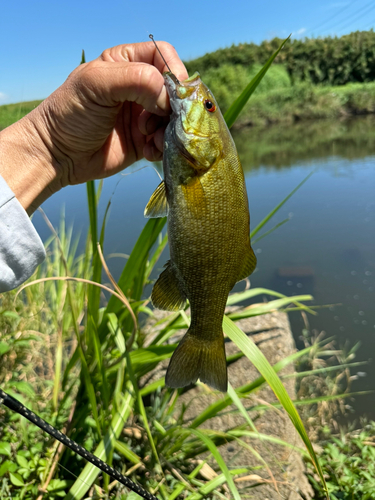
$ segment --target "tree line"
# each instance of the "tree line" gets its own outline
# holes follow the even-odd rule
[[[295,39],[287,42],[275,61],[275,64],[281,64],[286,68],[292,84],[303,81],[310,82],[314,84],[343,85],[353,82],[370,82],[375,80],[375,33],[372,29],[368,31],[359,31],[339,37],[334,37]],[[281,38],[275,38],[269,41],[265,41],[258,45],[253,43],[245,43],[218,50],[191,61],[185,62],[189,74],[199,71],[202,75],[208,70],[230,64],[249,68],[255,64],[264,64],[271,55],[275,52],[282,42]]]

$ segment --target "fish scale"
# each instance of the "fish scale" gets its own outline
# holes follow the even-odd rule
[[[165,143],[163,163],[164,179],[152,196],[145,210],[145,216],[152,217],[168,215],[168,234],[170,250],[170,260],[154,286],[151,297],[154,307],[169,310],[180,310],[189,300],[191,312],[191,325],[172,356],[166,375],[166,384],[172,387],[183,387],[199,380],[221,391],[227,391],[227,373],[222,322],[228,295],[235,283],[251,274],[256,265],[256,259],[250,244],[250,220],[244,175],[234,142],[213,96],[197,74],[180,83],[171,72],[164,75],[173,113],[165,134]]]

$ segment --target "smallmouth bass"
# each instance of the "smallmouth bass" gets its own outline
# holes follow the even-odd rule
[[[164,136],[163,170],[164,178],[151,197],[145,209],[145,217],[157,217],[168,216],[168,234],[170,250],[170,259],[154,285],[151,296],[152,305],[159,309],[174,311],[181,310],[189,299],[191,311],[191,324],[172,356],[165,379],[166,385],[175,388],[184,387],[199,380],[223,392],[227,392],[227,371],[222,322],[228,295],[235,283],[249,276],[256,268],[256,258],[250,243],[250,220],[244,175],[234,142],[214,97],[197,73],[180,83],[172,72],[167,72],[164,77],[172,109],[172,115]]]

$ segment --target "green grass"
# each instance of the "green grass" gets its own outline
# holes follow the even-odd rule
[[[341,86],[317,86],[307,83],[299,83],[291,86],[286,73],[282,66],[278,65],[271,69],[264,80],[251,99],[239,116],[234,126],[237,130],[249,126],[263,127],[275,123],[280,123],[291,125],[296,123],[328,119],[334,119],[362,115],[371,115],[375,113],[375,82],[367,83],[354,83]],[[260,66],[256,65],[249,72],[242,67],[228,66],[208,71],[207,75],[203,75],[203,79],[215,96],[223,112],[228,110],[231,102],[237,97],[244,85],[254,74]],[[32,101],[23,103],[4,105],[0,106],[0,129],[4,128],[18,120],[37,106],[42,101]]]
[[[192,498],[200,491],[220,491],[220,484],[226,481],[236,498],[241,494],[231,479],[252,472],[250,467],[229,472],[221,462],[217,451],[221,444],[246,435],[247,428],[225,429],[219,434],[204,428],[204,423],[231,404],[232,398],[218,398],[219,406],[208,406],[199,423],[184,424],[184,409],[175,410],[178,392],[164,388],[164,379],[140,386],[141,377],[148,374],[162,360],[171,356],[175,345],[165,345],[165,341],[180,327],[185,325],[186,312],[170,314],[164,321],[162,330],[147,348],[144,344],[145,338],[139,330],[131,343],[133,326],[131,316],[125,306],[116,299],[100,309],[97,324],[92,321],[88,335],[89,314],[87,306],[90,295],[89,287],[84,284],[42,279],[66,275],[89,280],[92,275],[90,238],[84,255],[76,256],[71,236],[62,223],[59,231],[60,243],[55,236],[47,244],[47,259],[32,280],[43,280],[27,287],[16,297],[15,291],[3,295],[0,314],[1,330],[0,344],[1,360],[0,383],[5,390],[14,395],[58,428],[68,428],[69,436],[121,470],[128,471],[133,467],[139,465],[130,476],[154,491],[163,479],[162,498],[172,498],[187,485],[171,475],[171,468],[178,471],[192,490]],[[84,498],[101,472],[68,451],[58,453],[53,441],[45,440],[41,431],[11,412],[2,412],[3,425],[0,431],[0,453],[5,459],[0,471],[3,498],[36,499],[39,483],[49,489],[51,498],[58,498],[58,488],[62,490],[68,499]],[[146,225],[139,239],[146,258],[139,254],[137,244],[130,258],[135,272],[124,274],[123,283],[136,316],[147,310],[141,296],[150,271],[147,265],[165,242],[156,243],[161,221],[151,219]],[[194,459],[207,450],[217,463],[220,482],[207,483],[192,476]],[[235,391],[241,397],[248,397],[266,382],[262,378]],[[122,432],[124,426],[139,429],[141,439],[126,437]],[[305,297],[292,297],[272,306],[284,308]],[[274,367],[275,373],[302,354],[298,353]],[[245,315],[250,316],[268,312],[270,305],[264,304],[264,310],[249,309]],[[249,292],[232,295],[230,304],[246,299]],[[253,289],[253,297],[265,295],[263,289]],[[57,459],[60,464],[51,480],[50,473]],[[106,481],[104,477],[98,484],[106,491]],[[272,371],[266,361],[262,360],[261,366]],[[151,403],[144,404],[146,393]],[[84,366],[80,352],[84,352]],[[72,473],[79,476],[75,481]]]
[[[342,432],[337,436],[326,436],[326,439],[321,443],[320,460],[327,480],[327,484],[331,500],[370,500],[375,499],[375,422],[362,422],[361,430],[349,432]],[[313,471],[309,469],[310,480],[314,487],[317,499],[321,499],[325,498],[319,482]]]
[[[0,130],[10,125],[20,119],[24,116],[31,111],[43,101],[41,100],[34,100],[36,101],[20,102],[20,103],[1,105],[0,108]]]
[[[163,500],[177,498],[183,490],[186,498],[197,499],[207,495],[222,497],[221,487],[225,483],[233,498],[240,499],[244,494],[236,480],[239,476],[253,472],[252,466],[230,471],[220,456],[220,445],[233,440],[239,441],[254,430],[239,399],[251,395],[267,382],[275,393],[303,440],[324,488],[325,484],[321,468],[299,415],[277,374],[280,369],[303,355],[306,351],[294,354],[273,367],[255,345],[235,324],[236,319],[266,314],[271,310],[308,309],[301,301],[312,300],[311,296],[286,297],[276,292],[270,292],[276,299],[225,317],[223,323],[224,332],[234,341],[261,373],[258,379],[234,390],[224,397],[211,391],[216,402],[209,404],[197,419],[189,423],[184,422],[185,407],[177,404],[179,395],[184,391],[167,389],[163,377],[150,382],[144,382],[160,362],[171,357],[175,346],[166,342],[175,334],[176,328],[186,327],[190,321],[186,310],[173,313],[163,319],[159,333],[148,344],[139,326],[143,314],[154,316],[143,294],[151,273],[166,243],[161,234],[166,219],[148,219],[116,285],[108,273],[104,279],[114,284],[117,295],[103,297],[103,289],[87,281],[93,279],[100,283],[105,267],[95,240],[104,241],[105,219],[100,229],[97,220],[97,202],[100,190],[92,182],[87,185],[90,219],[85,254],[76,256],[77,242],[72,241],[72,231],[66,229],[63,220],[58,234],[54,232],[47,244],[47,260],[34,277],[16,293],[2,294],[0,313],[0,381],[2,388],[15,396],[48,421],[107,462],[127,474]],[[55,499],[62,496],[70,500],[79,500],[95,493],[102,498],[119,497],[125,492],[118,484],[112,485],[108,477],[69,450],[65,450],[43,436],[41,431],[11,412],[1,409],[0,454],[8,458],[0,467],[0,494],[2,498],[33,500],[38,497],[40,486],[47,492],[45,498]],[[233,402],[244,419],[244,424],[217,432],[203,425]],[[218,475],[213,482],[200,477],[198,458],[205,455]],[[264,295],[264,289],[256,289],[231,296],[229,302],[233,304],[246,298]],[[287,201],[287,197],[251,231],[253,237],[266,226],[280,207]],[[260,81],[261,69],[243,93],[248,96]],[[246,100],[241,97],[231,109],[231,116],[237,116]],[[268,467],[259,456],[259,467]],[[132,432],[123,433],[124,427]]]
[[[265,94],[256,94],[241,115],[235,126],[239,128],[248,125],[266,125],[272,123],[283,123],[288,124],[302,121],[353,116],[375,113],[375,82],[370,83],[355,83],[337,87],[323,86],[314,86],[308,83],[300,83],[288,88],[277,88]]]

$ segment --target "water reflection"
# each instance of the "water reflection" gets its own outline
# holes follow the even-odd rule
[[[251,280],[252,286],[272,288],[288,295],[310,293],[314,295],[315,305],[342,304],[319,310],[318,316],[309,317],[311,327],[337,337],[339,346],[349,339],[352,345],[360,340],[362,345],[357,354],[357,359],[366,360],[374,356],[375,342],[375,142],[375,119],[369,116],[350,120],[320,121],[284,126],[274,126],[264,130],[250,128],[235,132],[234,136],[245,171],[250,205],[252,229],[313,169],[315,173],[286,204],[264,230],[268,229],[285,219],[289,219],[287,223],[254,245],[258,260],[258,267]],[[130,252],[145,222],[143,211],[151,194],[159,182],[157,175],[150,167],[123,178],[117,186],[119,177],[105,180],[100,207],[102,217],[108,201],[112,195],[111,210],[106,231],[105,254]],[[67,223],[75,221],[75,230],[85,232],[88,222],[84,185],[66,189],[44,204],[44,208],[54,224],[58,224],[62,203],[66,206]],[[371,364],[360,370],[367,373],[367,377],[361,377],[353,386],[353,391],[374,389],[375,365]],[[366,414],[375,419],[374,395],[357,398],[354,404],[357,414]],[[297,342],[304,325],[299,313],[290,313],[290,319]],[[112,272],[118,277],[124,264],[123,257],[109,260]],[[35,225],[44,239],[50,235],[41,218],[36,214]],[[166,251],[159,265],[160,270],[168,256]]]
[[[304,166],[308,166],[312,159],[317,160],[325,159],[332,156],[337,156],[348,159],[357,159],[364,158],[370,155],[375,155],[375,117],[370,115],[365,117],[336,120],[323,120],[299,123],[292,125],[272,126],[266,129],[254,128],[246,128],[239,131],[234,131],[233,135],[245,170],[263,167],[282,168],[293,166],[297,163],[306,162]]]

